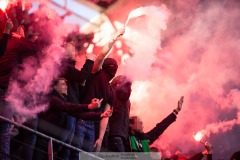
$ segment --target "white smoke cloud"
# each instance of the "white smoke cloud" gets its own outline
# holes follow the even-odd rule
[[[156,143],[163,150],[165,155],[172,154],[177,150],[181,150],[181,152],[187,152],[195,148],[195,150],[203,149],[202,145],[196,145],[192,137],[193,133],[198,131],[203,130],[207,133],[204,140],[209,140],[218,134],[231,131],[233,127],[239,124],[239,114],[240,108],[239,99],[239,66],[238,59],[240,58],[239,35],[240,35],[239,26],[237,22],[240,17],[239,2],[235,1],[194,1],[194,3],[184,3],[181,1],[174,2],[170,1],[166,3],[168,9],[164,10],[162,6],[155,10],[147,6],[149,15],[159,15],[160,11],[166,18],[161,20],[156,17],[146,15],[129,22],[128,26],[131,30],[131,33],[126,32],[126,40],[134,55],[127,62],[127,66],[120,66],[120,70],[126,72],[121,74],[126,74],[134,80],[132,96],[132,114],[137,114],[142,118],[144,126],[144,130],[148,131],[175,109],[178,101],[182,95],[185,97],[183,108],[180,112],[177,119],[163,134]],[[172,13],[164,14],[167,10]],[[230,154],[228,149],[227,157]],[[239,138],[235,135],[236,140]],[[226,141],[230,141],[226,137]],[[222,144],[225,143],[223,139]]]

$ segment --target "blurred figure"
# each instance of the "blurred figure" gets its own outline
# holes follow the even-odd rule
[[[86,54],[86,60],[81,70],[76,69],[75,66],[76,62],[75,60],[77,52],[76,53],[75,44],[71,41],[66,41],[65,45],[66,53],[66,58],[63,60],[62,65],[62,73],[61,77],[65,78],[66,79],[67,87],[67,92],[68,94],[66,95],[69,102],[76,104],[80,104],[80,86],[83,85],[86,80],[91,74],[94,62],[94,61],[96,57],[94,54]],[[65,119],[65,129],[69,131],[69,133],[65,141],[66,143],[71,144],[74,136],[76,122],[76,118],[70,115],[68,115]],[[63,152],[66,153],[62,156],[69,158],[70,156],[70,151],[68,148]],[[91,101],[87,102],[89,103],[83,103],[86,104],[91,103]],[[95,98],[94,96],[91,100]]]
[[[114,59],[110,58],[106,58],[106,57],[116,41],[126,30],[121,30],[116,33],[111,41],[104,46],[102,50],[97,57],[95,61],[91,76],[87,79],[86,84],[84,88],[84,94],[81,98],[81,103],[89,103],[93,97],[94,98],[103,99],[102,105],[98,110],[103,111],[110,109],[110,107],[113,103],[114,98],[112,90],[110,86],[109,82],[115,75],[118,67],[117,63]],[[108,117],[95,123],[95,125],[93,121],[85,121],[81,119],[78,120],[75,133],[76,135],[75,145],[80,148],[86,151],[92,152],[95,148],[99,152],[104,141],[104,135],[107,127],[108,121]],[[79,159],[79,155],[77,153],[73,153],[72,159]],[[95,139],[96,136],[96,141]],[[95,145],[94,143],[95,140]]]
[[[13,24],[11,20],[12,19],[8,19],[5,24],[5,25],[2,36],[0,40],[0,58],[2,57],[6,49],[7,45],[7,44],[12,27],[13,29]]]
[[[150,158],[154,160],[157,160],[155,159],[160,160],[162,159],[162,155],[161,150],[160,152],[158,148],[154,146],[150,146]]]
[[[35,57],[38,50],[34,43],[30,42],[22,37],[21,35],[18,35],[18,38],[13,37],[9,38],[8,39],[5,51],[3,55],[1,55],[0,62],[0,86],[1,100],[0,115],[6,118],[11,119],[12,119],[13,115],[13,110],[10,108],[14,108],[14,106],[9,107],[10,103],[5,100],[6,94],[7,96],[9,83],[12,79],[19,81],[19,85],[23,85],[28,81],[23,81],[22,82],[21,77],[17,77],[19,72],[23,72],[21,66],[24,62],[25,59],[29,57]],[[10,139],[11,125],[5,122],[0,120],[0,159],[9,159],[10,149]],[[27,140],[27,143],[31,146],[35,144],[35,139],[33,136],[32,138]],[[10,27],[8,28],[11,28],[11,22],[8,22],[8,23]],[[34,124],[33,129],[36,128],[35,122],[33,122]],[[31,154],[29,150],[27,154]],[[28,126],[32,128],[32,125]],[[30,155],[27,157],[31,157]]]
[[[128,141],[129,135],[129,118],[130,108],[131,104],[129,99],[131,94],[131,87],[132,83],[130,79],[123,75],[119,75],[113,79],[111,83],[111,88],[112,86],[115,95],[114,99],[113,108],[113,113],[111,117],[109,119],[109,125],[110,131],[109,129],[108,145],[108,149],[114,152],[125,152],[126,150],[126,146]]]
[[[145,133],[141,130],[143,129],[143,125],[141,119],[138,118],[140,117],[134,116],[135,117],[130,117],[130,137],[131,151],[134,152],[150,152],[149,144],[152,144],[168,127],[176,120],[177,116],[177,115],[182,108],[184,97],[181,97],[179,101],[178,102],[177,108],[173,110],[174,111],[159,123],[152,129],[148,132]]]
[[[65,78],[60,78],[53,83],[52,91],[49,96],[49,108],[46,112],[39,114],[39,119],[38,130],[63,142],[67,142],[66,141],[70,133],[66,121],[69,115],[76,116],[74,117],[90,120],[98,120],[105,117],[107,111],[105,114],[93,112],[86,112],[100,107],[102,100],[97,99],[93,99],[90,104],[78,104],[70,103],[67,98],[67,86]],[[69,157],[68,150],[61,146],[57,148],[54,144],[54,151],[59,153],[56,155],[63,159],[68,159]],[[42,137],[38,137],[36,148],[40,149],[47,152],[48,140]],[[38,160],[43,159],[43,160],[47,159],[47,155],[36,151],[34,159]]]
[[[188,159],[189,160],[201,160],[204,156],[205,154],[207,156],[207,160],[212,160],[212,151],[213,147],[209,142],[205,142],[204,144],[205,150],[204,151],[197,154]]]
[[[240,160],[240,151],[238,151],[234,153],[233,154],[230,159],[231,160]]]

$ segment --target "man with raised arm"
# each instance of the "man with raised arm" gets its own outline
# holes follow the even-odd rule
[[[89,103],[93,97],[94,98],[103,99],[101,107],[97,110],[104,111],[110,109],[114,99],[113,92],[110,86],[109,82],[115,75],[118,67],[117,63],[114,59],[110,58],[106,58],[106,57],[111,49],[118,38],[124,34],[125,30],[126,29],[122,29],[115,34],[110,42],[104,46],[102,50],[98,55],[94,63],[94,64],[91,76],[87,79],[84,90],[84,94],[81,98],[81,103]],[[78,120],[75,132],[77,136],[75,143],[76,146],[86,151],[92,152],[95,146],[95,151],[100,151],[107,126],[108,122],[108,117],[100,121],[96,121],[95,125],[93,121],[87,121],[80,119]],[[79,159],[75,153],[73,159]]]

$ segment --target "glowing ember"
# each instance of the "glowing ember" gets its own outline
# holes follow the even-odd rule
[[[5,12],[6,9],[8,4],[8,0],[0,0],[0,6],[1,10]]]
[[[195,140],[199,142],[200,141],[202,140],[203,134],[200,132],[197,133],[197,134],[193,136]]]
[[[132,11],[131,11],[125,24],[125,26],[126,26],[131,18],[139,17],[140,16],[144,14],[142,7],[136,9]]]

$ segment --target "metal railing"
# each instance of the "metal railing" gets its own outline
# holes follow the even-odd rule
[[[68,148],[78,152],[80,153],[80,152],[88,156],[97,160],[103,160],[102,158],[98,157],[97,156],[82,150],[78,148],[63,142],[52,137],[42,133],[36,130],[34,130],[26,126],[13,121],[7,118],[0,116],[0,119],[5,121],[16,126],[26,130],[32,133],[45,138],[49,140],[48,143],[48,160],[53,160],[53,142],[57,143]]]

